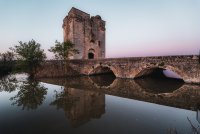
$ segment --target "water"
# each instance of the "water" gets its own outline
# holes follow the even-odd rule
[[[127,79],[116,79],[112,76],[104,75],[103,76],[85,77],[76,77],[65,79],[42,79],[37,81],[27,80],[22,76],[15,76],[7,78],[3,78],[0,82],[0,134],[48,134],[85,133],[98,134],[109,133],[158,134],[183,134],[198,133],[200,118],[199,103],[200,105],[200,87],[196,85],[189,85],[185,84],[180,81],[155,79],[150,79],[152,78],[135,80]]]

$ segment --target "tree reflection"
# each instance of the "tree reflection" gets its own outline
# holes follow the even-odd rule
[[[60,92],[61,93],[56,93],[55,100],[55,101],[51,103],[51,105],[55,105],[57,108],[58,109],[63,109],[67,118],[68,118],[70,122],[73,127],[78,127],[90,121],[90,120],[95,118],[96,119],[101,117],[101,115],[105,113],[105,96],[104,94],[90,91],[81,90],[70,88],[65,87],[64,91]]]
[[[70,110],[75,102],[79,100],[79,97],[74,96],[71,94],[70,93],[68,89],[69,88],[66,88],[61,92],[54,91],[56,92],[55,97],[55,101],[50,104],[51,105],[55,105],[57,109],[64,109],[64,111],[66,111]]]
[[[10,75],[9,76],[5,76],[1,78],[0,79],[0,92],[4,91],[7,92],[11,93],[11,92],[15,91],[18,86],[18,83],[15,77]]]
[[[16,96],[13,97],[9,100],[15,101],[11,104],[13,105],[22,106],[23,111],[24,110],[27,109],[25,110],[30,110],[37,109],[38,106],[42,104],[42,103],[45,98],[46,93],[47,95],[47,88],[46,88],[40,84],[39,83],[38,81],[32,79],[28,79],[28,81],[22,82],[24,83],[19,86],[19,91]]]

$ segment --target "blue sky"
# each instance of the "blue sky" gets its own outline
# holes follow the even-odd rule
[[[62,20],[73,6],[93,15],[100,15],[106,22],[107,33],[106,34],[106,57],[122,57],[145,56],[170,55],[198,54],[200,47],[200,0],[122,0],[48,0],[0,0],[0,52],[6,51],[10,47],[14,46],[19,41],[28,41],[33,39],[42,44],[42,47],[45,51],[54,45],[55,40],[63,41]],[[51,56],[48,52],[49,58]]]

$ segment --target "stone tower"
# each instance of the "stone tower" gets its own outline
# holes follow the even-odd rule
[[[70,40],[74,45],[75,43],[75,48],[79,50],[79,54],[73,56],[72,59],[96,59],[105,58],[105,30],[106,32],[105,25],[105,21],[101,19],[102,18],[98,15],[94,17],[90,17],[90,14],[84,12],[80,10],[73,7],[69,12],[67,16],[64,18],[63,23],[64,41]]]

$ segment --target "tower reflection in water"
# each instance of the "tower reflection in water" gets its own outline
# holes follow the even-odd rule
[[[72,88],[65,87],[63,91],[59,93],[56,93],[55,98],[56,98],[55,101],[52,102],[51,105],[55,105],[57,108],[58,109],[63,109],[67,118],[68,118],[70,122],[73,127],[78,127],[88,122],[92,119],[97,119],[101,117],[105,112],[105,95],[101,93],[89,91],[81,90],[79,90]]]

